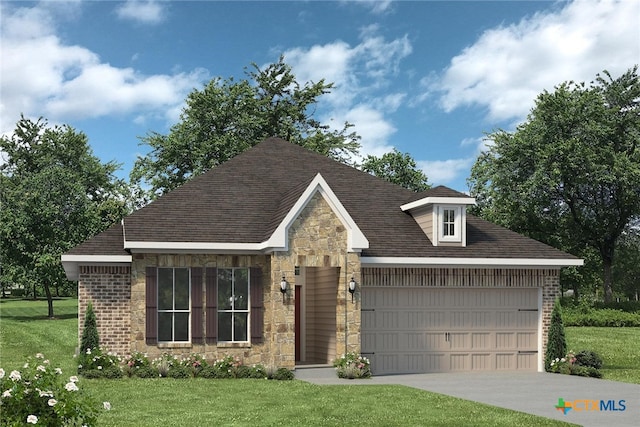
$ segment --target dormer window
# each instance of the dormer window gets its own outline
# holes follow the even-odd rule
[[[435,220],[440,222],[439,241],[444,242],[461,242],[461,230],[462,226],[461,221],[461,207],[458,206],[454,207],[446,206],[448,207],[439,207],[439,219]]]
[[[434,246],[466,246],[466,207],[475,204],[475,199],[443,187],[439,187],[431,191],[438,194],[422,198],[401,206],[402,211],[410,213]]]

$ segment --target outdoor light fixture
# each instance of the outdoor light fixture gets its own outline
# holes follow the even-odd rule
[[[354,295],[356,287],[356,283],[353,277],[352,277],[348,285],[349,287],[348,289],[351,294],[352,298],[352,303],[354,303]]]
[[[280,290],[282,294],[283,298],[283,303],[285,303],[285,296],[287,292],[287,282],[284,275],[283,274],[280,284]]]

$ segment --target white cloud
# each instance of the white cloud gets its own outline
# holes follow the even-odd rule
[[[396,128],[387,120],[386,120],[381,112],[364,104],[360,104],[352,107],[344,116],[344,120],[354,124],[354,130],[362,137],[361,142],[362,146],[361,155],[371,154],[370,155],[380,156],[385,153],[391,151],[392,147],[388,142],[389,137],[396,132]]]
[[[392,0],[352,0],[359,4],[360,4],[370,9],[373,14],[383,14],[388,12],[391,10],[391,6],[393,2]]]
[[[158,24],[164,21],[166,15],[165,10],[165,6],[159,2],[151,0],[147,1],[129,0],[116,8],[116,12],[119,18],[127,20],[130,20],[144,24]]]
[[[441,78],[435,84],[432,77],[425,78],[425,83],[430,91],[442,91],[441,106],[448,112],[463,106],[479,106],[488,108],[488,120],[503,121],[524,118],[530,110],[537,95],[544,89],[550,90],[563,81],[592,81],[597,73],[606,69],[616,76],[621,74],[636,63],[640,57],[639,27],[640,1],[576,1],[568,4],[560,3],[561,8],[524,18],[518,24],[486,30],[474,44],[466,48],[453,59]]]
[[[411,53],[412,47],[406,35],[392,40],[386,40],[378,34],[378,26],[368,26],[361,30],[359,43],[354,46],[340,40],[322,45],[315,45],[309,48],[293,48],[284,53],[285,61],[291,66],[299,82],[326,80],[335,84],[330,94],[324,95],[321,100],[323,109],[321,114],[323,123],[331,123],[336,129],[341,129],[345,121],[352,123],[356,132],[361,136],[361,155],[371,154],[379,156],[393,149],[388,140],[397,129],[384,114],[396,111],[407,96],[402,93],[389,93],[385,90],[391,78],[398,73],[400,61]]]
[[[188,92],[208,78],[208,73],[201,69],[169,75],[143,75],[131,68],[117,68],[103,62],[97,54],[81,46],[65,45],[55,33],[54,20],[46,8],[37,7],[31,8],[20,8],[13,10],[3,7],[1,42],[0,89],[2,96],[0,103],[0,132],[8,132],[23,113],[27,116],[44,116],[52,121],[101,116],[125,113],[136,113],[139,120],[146,115],[164,115],[169,120],[174,120]]]
[[[465,158],[461,159],[455,159],[431,161],[417,161],[417,166],[424,171],[428,178],[429,182],[435,185],[445,185],[454,181],[458,178],[460,174],[468,172],[474,161],[474,158]]]

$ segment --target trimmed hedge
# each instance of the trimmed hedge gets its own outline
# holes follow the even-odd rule
[[[563,320],[565,326],[583,326],[606,327],[640,327],[640,312],[629,312],[608,308],[600,309],[596,309],[582,305],[583,306],[567,307],[563,307]]]

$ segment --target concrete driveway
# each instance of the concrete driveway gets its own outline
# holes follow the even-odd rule
[[[545,373],[520,373],[516,372],[419,374],[376,376],[369,380],[348,380],[338,379],[333,368],[297,368],[295,372],[297,379],[317,384],[363,385],[384,384],[402,385],[505,408],[586,426],[631,426],[636,427],[640,426],[640,385],[630,384],[591,378]],[[556,409],[561,397],[566,406],[571,405],[575,408],[564,411]]]

